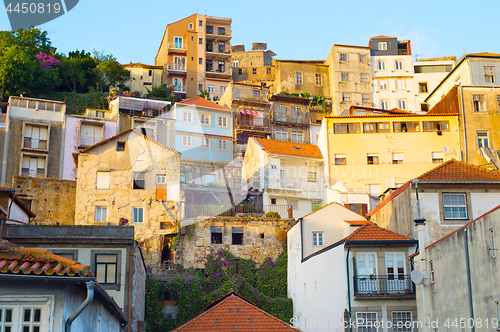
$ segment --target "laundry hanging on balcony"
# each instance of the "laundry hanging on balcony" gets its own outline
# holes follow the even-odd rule
[[[254,115],[254,116],[258,115],[258,112],[256,111],[251,110],[247,109],[240,108],[240,112],[241,114],[250,115]]]

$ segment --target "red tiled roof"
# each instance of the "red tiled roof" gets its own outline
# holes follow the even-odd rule
[[[453,159],[452,159],[444,163],[418,177],[419,182],[441,182],[445,183],[480,182],[500,182],[500,172],[487,169]]]
[[[143,137],[153,143],[154,143],[164,149],[180,154],[180,152],[179,152],[174,149],[170,148],[151,138],[145,135],[134,129],[128,129],[116,135],[102,141],[86,148],[79,152],[81,153],[85,153],[90,150],[96,147],[104,144],[116,138],[131,132],[133,132]]]
[[[267,152],[271,154],[284,155],[290,156],[310,158],[317,159],[323,159],[322,155],[317,145],[291,142],[275,140],[259,138],[254,137],[253,139],[257,141],[265,150]]]
[[[67,259],[51,253],[46,250],[26,248],[10,243],[4,240],[0,240],[0,274],[15,274],[53,276],[60,276],[91,277],[90,267],[81,264],[75,261]]]
[[[465,55],[470,56],[468,55],[476,56],[496,56],[500,57],[500,54],[498,53],[482,52],[478,53],[470,53]]]
[[[215,332],[230,331],[301,331],[260,309],[246,299],[235,293],[232,292],[207,307],[208,309],[203,313],[173,331],[211,331]]]
[[[352,111],[355,110],[359,109],[360,110],[367,110],[378,111],[383,113],[396,114],[411,114],[415,115],[417,113],[414,113],[395,108],[389,110],[385,109],[376,108],[370,107],[361,106],[351,105],[349,108],[349,113],[352,114]]]
[[[352,226],[359,226],[363,225],[367,223],[369,223],[369,221],[367,220],[344,220],[345,223],[347,223]]]
[[[346,115],[340,116],[342,115],[332,116],[326,116],[323,118],[334,119],[356,118],[381,118],[408,117],[417,117],[438,116],[442,117],[451,116],[456,116],[459,114],[431,114],[425,113],[427,114],[409,113],[392,113],[394,114],[390,114],[360,115]]]
[[[178,104],[191,105],[193,105],[203,107],[213,108],[225,110],[229,111],[231,110],[214,102],[208,100],[204,98],[197,96],[191,98],[180,101]]]
[[[403,235],[397,233],[380,227],[370,222],[368,222],[361,226],[348,236],[344,239],[348,242],[351,241],[416,241],[410,237]]]
[[[393,36],[380,35],[379,36],[371,37],[371,39],[384,38],[398,38]]]

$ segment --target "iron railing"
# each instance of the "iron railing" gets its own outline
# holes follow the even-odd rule
[[[201,217],[230,216],[237,216],[250,215],[263,216],[269,212],[277,212],[281,218],[292,218],[291,213],[291,206],[285,205],[262,205],[244,204],[233,207],[230,205],[190,205],[186,204],[184,207],[184,219],[189,219]]]
[[[237,119],[237,126],[252,126],[263,127],[267,127],[269,126],[269,122],[267,118],[262,117],[245,115],[241,114],[238,114]]]
[[[410,275],[354,275],[354,295],[359,296],[387,296],[410,295],[415,295],[415,285],[411,280]]]
[[[291,114],[273,111],[273,120],[276,122],[286,123],[297,124],[309,124],[309,118],[307,114],[305,113],[295,114]]]

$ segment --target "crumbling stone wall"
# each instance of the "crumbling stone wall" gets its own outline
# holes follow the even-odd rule
[[[202,219],[192,226],[188,226],[181,229],[181,234],[176,247],[175,258],[175,263],[181,264],[185,267],[204,268],[207,256],[221,249],[227,250],[235,256],[246,259],[252,259],[258,263],[262,263],[268,256],[274,259],[283,251],[283,243],[286,243],[286,233],[291,226],[293,221],[292,219],[284,219],[253,217],[216,217],[204,220]],[[233,228],[243,228],[243,244],[240,245],[232,244],[232,232]],[[222,244],[212,244],[211,227],[222,228]]]
[[[21,176],[14,176],[13,181],[13,189],[15,189],[17,194],[28,206],[31,205],[31,210],[37,215],[33,222],[40,225],[75,225],[75,209],[76,187],[76,181],[56,179]]]

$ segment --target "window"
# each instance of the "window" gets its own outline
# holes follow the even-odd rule
[[[218,34],[220,35],[224,35],[226,34],[226,30],[225,27],[219,27],[218,30]]]
[[[302,84],[303,82],[302,76],[302,72],[295,72],[295,78],[296,84]]]
[[[317,182],[317,172],[308,171],[307,176],[307,181],[310,182]]]
[[[151,121],[138,121],[134,119],[133,121],[134,129],[135,129],[144,135],[150,137],[150,138],[154,138],[155,128],[155,123]]]
[[[313,232],[313,246],[323,246],[323,232]]]
[[[408,311],[394,311],[391,313],[392,317],[392,331],[395,332],[412,332],[412,313]]]
[[[242,69],[238,69],[238,75],[242,75]]]
[[[365,54],[359,54],[359,62],[362,63],[366,63],[367,61],[367,55]]]
[[[405,84],[405,80],[396,80],[396,89],[399,90],[404,90],[406,88]]]
[[[385,122],[383,123],[364,123],[363,126],[363,132],[366,133],[386,132],[389,132],[389,123]]]
[[[23,155],[22,159],[21,174],[22,176],[41,177],[45,177],[45,173],[46,157],[39,157],[35,156]]]
[[[362,102],[365,103],[369,103],[370,101],[370,95],[368,94],[362,94]]]
[[[484,66],[484,70],[485,80],[486,83],[493,83],[495,82],[494,71],[494,67],[492,66]]]
[[[215,87],[210,85],[208,85],[207,90],[209,93],[214,93],[215,89]]]
[[[335,154],[335,165],[346,165],[346,155],[344,154]]]
[[[117,146],[116,150],[119,151],[124,151],[125,149],[125,142],[117,142]]]
[[[218,72],[223,73],[225,72],[225,62],[223,61],[219,61],[218,64]]]
[[[221,53],[225,52],[225,43],[223,42],[219,42],[218,47],[219,45],[219,53]]]
[[[392,164],[403,164],[404,162],[404,153],[392,153]]]
[[[192,136],[181,136],[181,146],[186,147],[192,147],[193,145],[193,140]]]
[[[419,82],[419,93],[428,93],[428,87],[427,82]]]
[[[357,312],[356,315],[356,321],[358,322],[357,327],[357,332],[377,332],[377,320],[377,313],[375,312]]]
[[[37,149],[46,150],[48,149],[48,127],[44,127],[29,125],[25,125],[24,131],[24,135],[23,146],[25,148]]]
[[[267,67],[267,74],[271,74],[272,72],[272,71],[271,67]]]
[[[343,93],[342,96],[342,101],[345,102],[349,102],[350,100],[350,93]]]
[[[488,132],[477,132],[478,149],[479,148],[489,148],[489,143]]]
[[[144,208],[140,207],[132,207],[132,223],[143,223],[144,221]]]
[[[252,74],[255,74],[253,75],[257,74],[257,69],[256,68],[252,68]]]
[[[341,80],[344,81],[349,81],[349,73],[346,73],[342,72],[341,75]]]
[[[467,214],[466,193],[443,193],[443,205],[444,219],[467,219]]]
[[[378,50],[387,50],[387,42],[378,42]]]
[[[96,178],[97,178],[96,184],[96,188],[99,189],[109,189],[110,185],[110,172],[108,171],[98,171],[97,174]]]
[[[253,96],[256,97],[260,97],[260,91],[258,90],[253,90]]]
[[[222,228],[220,227],[211,227],[211,244],[222,244]]]
[[[218,140],[218,144],[217,146],[218,150],[227,151],[228,149],[228,145],[226,140]]]
[[[296,211],[297,209],[298,211],[298,201],[296,200],[289,200],[288,202],[290,207],[291,205],[292,207],[292,209]]]
[[[387,80],[380,80],[379,83],[379,89],[382,90],[388,90],[388,87]]]
[[[214,184],[215,184],[215,175],[213,174],[206,174],[204,177],[205,182],[204,180],[205,185]]]
[[[367,154],[367,164],[379,164],[379,155],[377,154]]]
[[[276,198],[271,198],[271,205],[276,205]]]
[[[211,148],[211,139],[209,138],[204,137],[200,137],[199,142],[199,146],[200,148],[209,149]]]
[[[235,245],[243,245],[243,234],[244,236],[243,228],[240,228],[232,227],[232,244]]]
[[[369,74],[362,74],[364,73],[360,74],[360,81],[363,82],[369,82]]]
[[[337,134],[356,133],[360,133],[360,124],[358,123],[342,123],[338,124],[334,124],[334,133]]]
[[[402,70],[404,69],[403,65],[403,61],[401,60],[396,60],[395,63],[395,70]]]
[[[225,91],[226,87],[222,86],[220,86],[220,92],[222,95]]]
[[[419,130],[419,122],[394,122],[393,124],[393,128],[394,132],[418,132]]]
[[[174,39],[174,43],[175,47],[174,48],[178,49],[182,49],[183,47],[183,38],[181,37],[175,37]]]
[[[346,53],[339,53],[339,57],[341,62],[347,62],[348,60],[348,54]]]
[[[145,189],[145,172],[133,172],[133,189]]]
[[[117,280],[117,276],[118,254],[95,254],[95,272],[96,280],[102,285],[112,285],[117,284],[118,278]]]
[[[162,185],[166,184],[166,175],[162,174],[157,174],[156,177],[156,184],[164,184]]]
[[[203,64],[203,59],[201,58],[199,58],[199,64]]]
[[[182,117],[182,122],[189,123],[193,123],[193,113],[189,111],[181,111]]]
[[[449,122],[447,121],[433,121],[429,122],[423,122],[423,130],[424,132],[435,131],[449,131]]]
[[[397,100],[398,104],[398,108],[402,110],[406,110],[407,105],[406,100],[407,99],[399,99]]]
[[[484,95],[473,95],[473,110],[476,112],[483,111],[485,110],[484,99]]]
[[[186,182],[186,176],[185,172],[181,172],[180,175],[180,182]]]
[[[97,222],[106,222],[107,220],[107,207],[102,207],[96,206],[95,209],[95,219],[93,219]]]
[[[276,130],[275,133],[275,137],[273,137],[277,140],[279,140],[286,141],[288,139],[288,135],[286,130]]]
[[[15,331],[33,331],[37,332],[48,331],[49,319],[47,318],[47,314],[50,298],[48,297],[39,297],[30,299],[30,297],[19,299],[4,299],[4,301],[0,302],[0,331],[12,332]]]
[[[202,27],[203,25],[203,21],[201,20],[199,20],[199,26]]]
[[[321,86],[322,84],[322,75],[318,73],[316,73],[315,76],[315,82],[317,86]]]
[[[303,133],[301,132],[292,131],[291,134],[291,141],[294,142],[303,143]]]
[[[386,62],[385,60],[381,60],[377,62],[377,66],[378,70],[386,70]]]
[[[193,29],[193,23],[189,23],[189,29]]]
[[[495,258],[496,256],[496,252],[497,250],[495,244],[494,230],[492,229],[490,229],[490,241],[491,239],[490,249],[492,257]]]
[[[228,125],[228,118],[229,117],[225,116],[218,115],[217,117],[217,121],[218,127],[227,127]]]
[[[101,142],[103,138],[102,136],[103,129],[102,125],[94,125],[86,123],[81,123],[80,130],[79,142],[79,146],[90,146],[95,144]]]
[[[444,159],[444,153],[442,152],[432,152],[432,163],[443,163]]]
[[[430,283],[434,283],[435,281],[435,275],[433,266],[433,262],[431,259],[429,262],[430,279]]]
[[[389,100],[380,100],[380,105],[381,109],[383,109],[388,110],[389,108]]]
[[[209,34],[213,34],[213,26],[206,26],[206,33]]]
[[[423,112],[428,112],[429,108],[428,110],[428,104],[426,103],[420,103],[422,113]]]
[[[201,91],[203,90],[203,84],[198,84],[198,90]]]
[[[239,65],[239,61],[237,60],[233,60],[233,68],[237,68]]]

